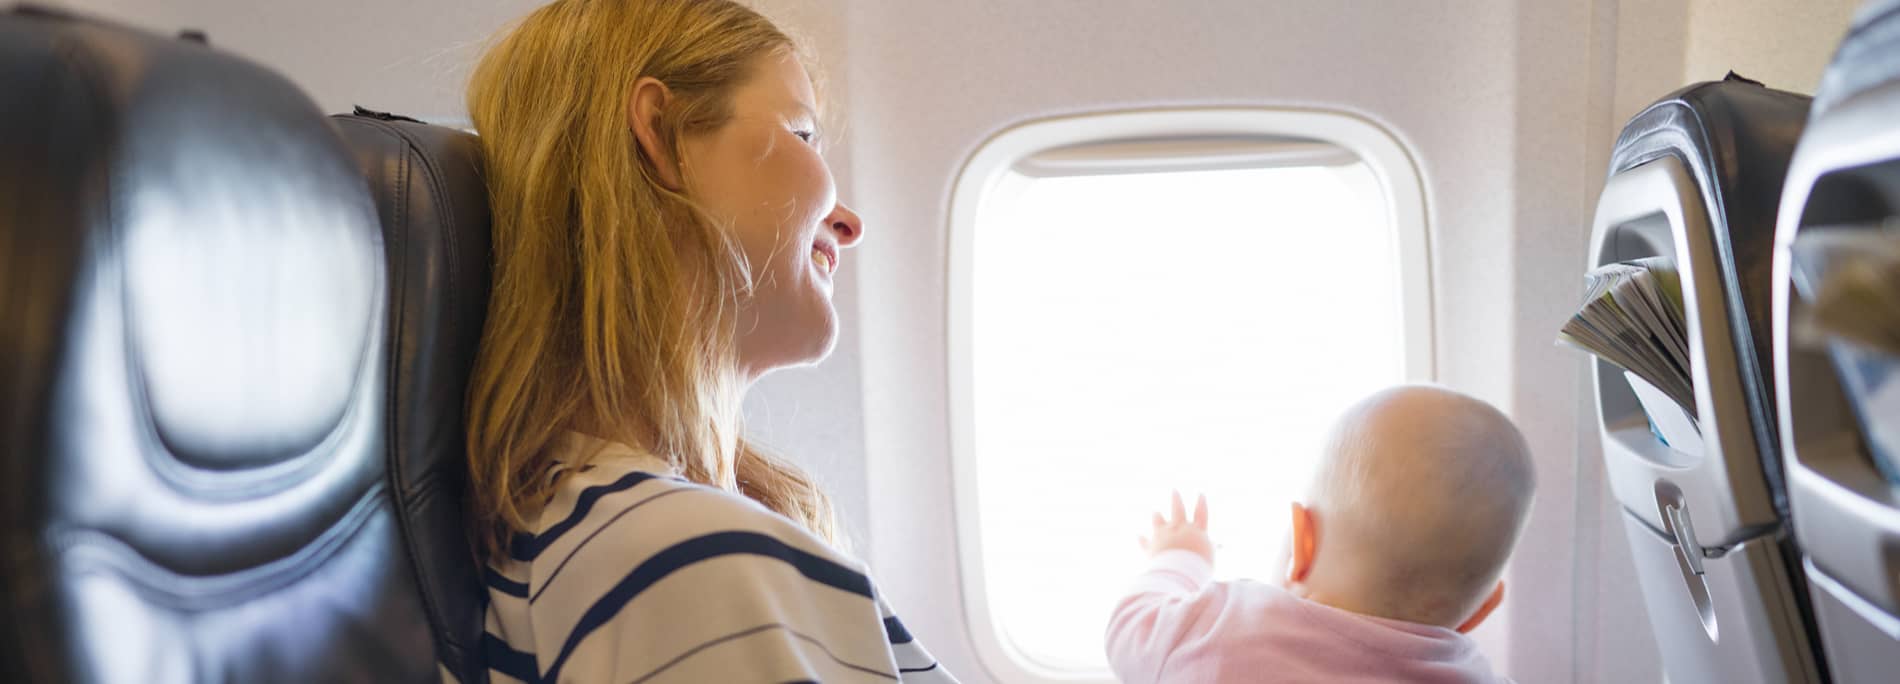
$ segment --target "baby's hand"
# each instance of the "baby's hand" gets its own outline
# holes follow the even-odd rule
[[[1207,531],[1208,520],[1207,505],[1204,495],[1198,496],[1192,519],[1188,517],[1178,490],[1172,494],[1171,516],[1165,520],[1160,513],[1153,514],[1151,534],[1140,539],[1142,547],[1151,557],[1165,551],[1177,549],[1190,551],[1213,563],[1214,547]]]

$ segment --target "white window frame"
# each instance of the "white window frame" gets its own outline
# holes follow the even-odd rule
[[[1043,667],[1016,650],[993,621],[985,577],[976,485],[972,312],[972,263],[976,222],[986,199],[998,194],[1014,194],[1002,186],[1012,168],[1029,156],[1064,146],[1132,139],[1234,137],[1300,138],[1332,143],[1353,153],[1370,168],[1382,189],[1398,256],[1405,351],[1404,374],[1408,381],[1428,382],[1436,378],[1427,216],[1421,182],[1412,157],[1397,139],[1372,122],[1350,114],[1329,111],[1255,108],[1197,108],[1122,112],[1057,118],[1019,125],[999,133],[979,147],[960,172],[951,199],[948,240],[948,378],[953,497],[964,614],[980,663],[999,681],[1112,684],[1112,679]]]

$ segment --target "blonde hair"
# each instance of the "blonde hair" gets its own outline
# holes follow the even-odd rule
[[[839,542],[830,501],[803,471],[742,439],[740,404],[744,390],[736,356],[738,303],[750,293],[750,275],[732,232],[708,219],[690,198],[659,183],[659,161],[642,152],[628,124],[627,109],[635,80],[650,75],[673,93],[657,124],[678,171],[683,135],[717,129],[731,117],[731,96],[761,57],[795,49],[790,39],[762,15],[728,0],[558,0],[531,13],[488,50],[473,73],[467,104],[482,144],[492,216],[493,285],[468,397],[468,454],[476,529],[490,558],[502,554],[510,534],[529,530],[527,515],[545,505],[559,481],[550,447],[563,430],[582,429],[607,439],[646,446],[690,480],[742,493],[834,543]]]

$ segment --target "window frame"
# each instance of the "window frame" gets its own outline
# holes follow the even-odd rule
[[[1394,136],[1370,121],[1345,112],[1274,108],[1192,108],[1127,111],[1061,117],[1030,122],[1001,131],[979,146],[957,175],[951,196],[947,252],[947,380],[952,489],[963,617],[980,663],[999,681],[1077,684],[1112,684],[1113,678],[1044,667],[1016,649],[993,619],[985,574],[977,492],[972,321],[974,236],[985,203],[998,193],[1012,194],[1003,184],[1019,161],[1053,148],[1130,139],[1232,137],[1301,138],[1330,143],[1353,153],[1371,170],[1382,191],[1397,251],[1405,349],[1404,376],[1411,382],[1431,382],[1436,376],[1428,218],[1420,177],[1412,156]]]

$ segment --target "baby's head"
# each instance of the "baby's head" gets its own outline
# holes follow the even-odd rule
[[[1294,506],[1293,556],[1288,585],[1316,601],[1359,613],[1469,631],[1501,600],[1500,574],[1526,519],[1534,488],[1533,467],[1525,439],[1504,414],[1482,401],[1436,386],[1404,386],[1383,391],[1352,406],[1335,426],[1306,504]]]

